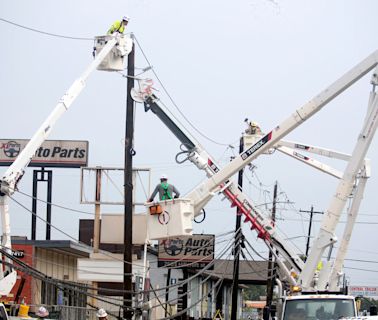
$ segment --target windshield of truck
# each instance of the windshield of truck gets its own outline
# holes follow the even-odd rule
[[[354,301],[351,299],[301,299],[299,300],[287,300],[285,306],[284,315],[283,320],[334,320],[339,319],[345,317],[352,317],[357,315],[355,314]]]

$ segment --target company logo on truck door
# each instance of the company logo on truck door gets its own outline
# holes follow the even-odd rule
[[[254,153],[258,150],[269,141],[271,140],[272,132],[271,132],[264,136],[264,137],[251,147],[242,153],[241,156],[242,160],[245,160]]]

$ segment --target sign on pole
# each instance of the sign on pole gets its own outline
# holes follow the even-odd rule
[[[215,235],[204,235],[197,235],[178,237],[160,240],[159,239],[158,260],[158,266],[163,267],[168,265],[172,267],[175,266],[180,266],[190,268],[202,268],[204,267],[214,260],[214,247]]]
[[[84,166],[87,166],[88,160],[88,141],[66,140],[46,140],[37,150],[29,165],[32,167],[54,167],[77,168]],[[29,140],[25,139],[0,139],[0,166],[10,166],[19,154],[25,147]]]

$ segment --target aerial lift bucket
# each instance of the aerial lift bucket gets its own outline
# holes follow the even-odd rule
[[[194,208],[191,200],[187,199],[174,199],[170,200],[166,200],[154,203],[146,203],[147,211],[147,236],[149,240],[155,240],[173,237],[191,235],[193,230]]]
[[[126,35],[119,34],[117,35],[113,35],[99,36],[95,37],[95,47],[94,49],[96,54],[99,54],[102,49],[110,39],[117,38],[118,44],[114,47],[100,64],[97,68],[98,70],[111,71],[124,71],[124,58],[130,53],[132,49],[133,41],[130,37]]]

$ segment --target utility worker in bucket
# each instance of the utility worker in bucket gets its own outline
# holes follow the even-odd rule
[[[252,135],[257,134],[261,134],[262,132],[258,123],[254,121],[248,121],[248,119],[245,119],[245,121],[247,125],[247,130],[246,128],[245,133]]]
[[[179,198],[180,194],[179,192],[174,185],[170,184],[169,185],[167,181],[168,179],[167,175],[163,174],[162,174],[160,178],[160,184],[158,184],[155,188],[153,192],[148,200],[148,202],[153,202],[154,198],[159,191],[159,196],[160,200],[169,200],[175,198]],[[172,193],[176,193],[175,194],[173,198]]]
[[[128,23],[130,19],[128,16],[125,16],[121,19],[123,20],[118,20],[113,23],[107,33],[109,35],[113,35],[111,34],[118,33],[123,34],[124,30],[125,30]]]

